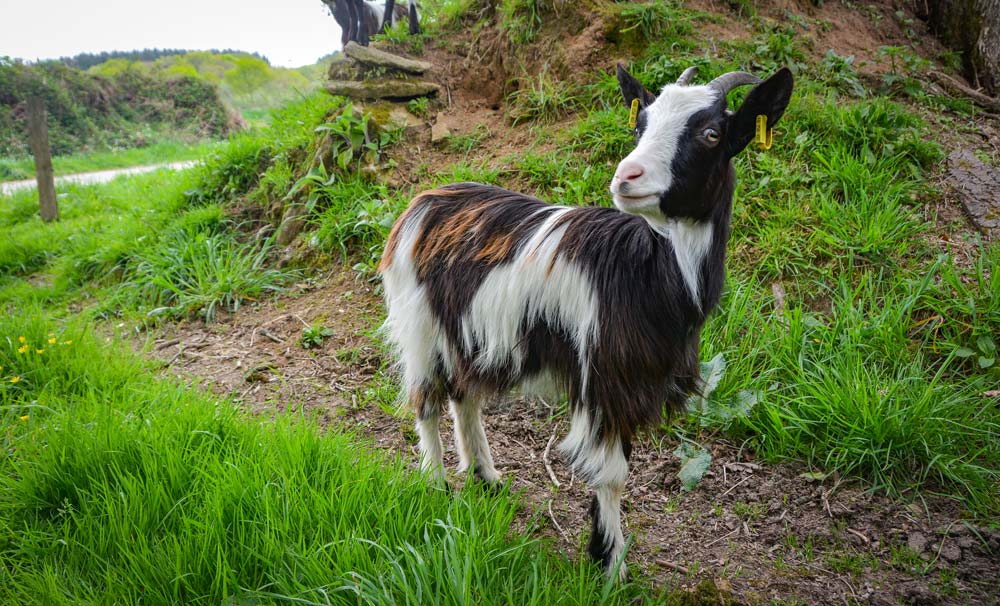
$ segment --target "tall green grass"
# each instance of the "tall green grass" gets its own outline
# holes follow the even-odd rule
[[[456,494],[434,488],[399,459],[358,447],[357,436],[323,431],[309,419],[278,416],[265,422],[239,414],[235,405],[154,377],[146,363],[105,343],[83,322],[56,323],[37,307],[0,315],[0,551],[0,602],[22,604],[140,603],[154,604],[287,603],[306,604],[618,604],[651,597],[642,586],[606,585],[602,574],[588,562],[574,564],[550,552],[544,543],[510,531],[518,505],[508,494],[490,496],[474,485]],[[30,348],[19,354],[21,336]]]
[[[948,494],[979,515],[994,516],[1000,509],[995,487],[1000,479],[1000,415],[984,392],[1000,384],[1000,376],[995,371],[963,372],[955,348],[941,340],[922,312],[935,289],[932,280],[951,264],[945,261],[923,280],[885,280],[876,273],[861,274],[853,284],[844,276],[828,291],[830,313],[815,312],[801,299],[806,286],[790,289],[780,315],[769,286],[752,277],[735,280],[719,311],[706,328],[705,356],[721,353],[728,362],[727,373],[713,398],[719,406],[738,409],[749,392],[759,403],[749,414],[726,418],[722,427],[747,439],[770,460],[803,459],[823,470],[865,478],[874,486],[896,495],[907,489],[929,490]]]

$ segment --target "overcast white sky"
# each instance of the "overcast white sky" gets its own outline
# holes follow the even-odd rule
[[[32,61],[89,52],[150,48],[217,49],[228,48],[258,52],[268,57],[273,65],[291,67],[314,63],[319,57],[340,48],[340,29],[321,0],[199,0],[0,0],[0,56],[10,56]]]

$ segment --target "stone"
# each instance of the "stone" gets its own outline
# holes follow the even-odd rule
[[[386,126],[390,129],[403,129],[407,134],[411,134],[423,128],[425,124],[422,120],[412,114],[404,108],[396,106],[389,113],[386,122]]]
[[[370,47],[362,46],[351,40],[344,48],[344,53],[353,60],[368,66],[376,67],[418,75],[425,73],[433,67],[431,63],[406,58]]]
[[[927,537],[921,532],[913,531],[915,532],[910,533],[907,540],[907,544],[909,549],[918,554],[924,551],[928,543]]]
[[[356,80],[362,77],[361,71],[356,64],[341,53],[331,62],[327,72],[329,80]]]
[[[432,144],[441,143],[451,136],[451,129],[444,120],[439,120],[433,124],[431,131],[431,140]]]
[[[438,94],[441,88],[437,83],[419,80],[409,80],[386,78],[376,78],[362,81],[337,80],[328,82],[325,87],[330,94],[346,96],[355,99],[407,99]]]
[[[962,557],[962,551],[958,544],[954,541],[944,540],[944,541],[940,548],[940,555],[945,560],[952,563],[960,561]]]
[[[981,161],[975,154],[968,150],[958,150],[949,155],[948,182],[956,192],[971,222],[986,235],[996,237],[1000,236],[1000,170]]]

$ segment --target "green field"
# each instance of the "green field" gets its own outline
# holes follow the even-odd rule
[[[405,167],[408,187],[375,181],[361,168],[374,163],[390,175],[415,153],[402,131],[382,131],[377,141],[365,141],[366,123],[346,100],[315,93],[274,112],[268,126],[236,134],[227,143],[177,151],[203,154],[204,163],[188,171],[137,176],[100,186],[71,186],[60,199],[61,221],[41,224],[30,191],[0,200],[0,409],[0,504],[0,603],[482,604],[706,603],[635,571],[634,583],[609,585],[589,562],[569,559],[530,528],[511,530],[521,503],[516,494],[486,495],[474,484],[450,494],[408,471],[409,457],[382,453],[349,427],[324,427],[303,415],[253,416],[232,399],[182,385],[134,352],[118,327],[141,334],[180,318],[206,322],[333,270],[371,281],[391,223],[418,190],[459,179],[495,183],[568,204],[609,204],[606,187],[632,142],[614,76],[596,69],[581,87],[543,71],[527,75],[507,100],[508,119],[535,141],[508,155],[490,154],[494,134],[480,129],[453,138],[446,147],[449,163],[419,155]],[[722,303],[703,331],[702,358],[726,361],[717,386],[699,412],[651,431],[652,440],[677,435],[694,444],[727,439],[771,464],[797,460],[905,503],[933,495],[952,500],[966,521],[996,527],[1000,518],[1000,415],[995,394],[1000,385],[1000,242],[985,243],[961,221],[943,221],[935,212],[942,199],[935,172],[946,151],[933,134],[943,128],[967,134],[977,113],[970,106],[918,89],[920,69],[890,71],[877,83],[863,80],[844,56],[811,61],[796,43],[797,24],[757,20],[751,38],[725,42],[712,57],[693,39],[697,26],[715,19],[671,3],[603,5],[621,24],[620,48],[636,50],[630,69],[653,91],[696,63],[702,80],[746,65],[762,75],[788,63],[796,67],[796,92],[771,151],[749,150],[739,157],[727,287]],[[274,234],[254,238],[291,206],[303,208],[305,255],[279,269]],[[505,0],[497,30],[525,46],[547,34],[531,11],[548,5]],[[420,46],[461,26],[467,3],[433,6],[426,37],[414,41],[396,32],[396,43]]]

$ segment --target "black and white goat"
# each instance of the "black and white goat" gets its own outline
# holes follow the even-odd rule
[[[350,41],[354,41],[364,46],[368,45],[370,37],[382,30],[387,30],[403,19],[408,19],[410,34],[420,34],[418,6],[416,0],[405,1],[398,4],[393,0],[385,0],[384,4],[375,0],[323,0],[341,28],[342,34],[342,48]]]
[[[575,471],[595,490],[589,553],[611,574],[625,547],[620,511],[632,441],[640,427],[660,420],[664,411],[680,411],[699,382],[699,331],[722,293],[735,173],[730,160],[754,138],[756,116],[766,116],[768,127],[777,123],[789,101],[794,82],[786,68],[764,81],[744,72],[726,73],[704,86],[689,85],[694,67],[654,96],[619,65],[618,78],[627,107],[637,98],[636,148],[619,164],[610,187],[616,208],[555,206],[525,195],[482,184],[458,183],[419,194],[393,226],[380,267],[388,310],[386,331],[398,350],[406,395],[416,414],[424,471],[443,476],[439,416],[446,401],[455,422],[455,439],[462,470],[471,466],[477,477],[490,483],[498,480],[480,414],[483,398],[541,384],[553,386],[570,399],[571,427],[560,447]],[[737,112],[728,111],[726,95],[732,88],[756,83]]]

